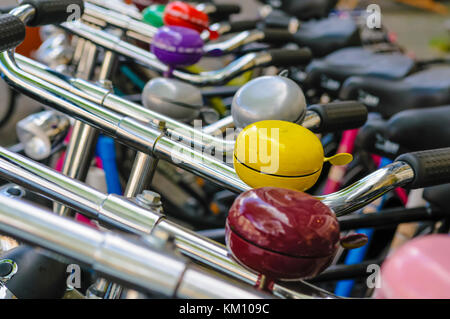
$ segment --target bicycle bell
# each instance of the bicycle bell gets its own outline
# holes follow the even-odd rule
[[[252,80],[241,87],[236,93],[233,99],[231,110],[232,117],[236,127],[241,128],[256,122],[266,120],[280,120],[301,123],[305,116],[306,112],[306,102],[305,97],[300,87],[293,81],[288,78],[281,76],[263,76]]]
[[[172,26],[180,26],[189,28],[201,33],[205,30],[208,30],[210,35],[209,38],[213,40],[218,38],[218,33],[209,29],[209,24],[210,24],[208,15],[203,12],[198,10],[194,7],[186,3],[179,1],[169,2],[166,7],[164,11],[164,18],[163,18],[165,25]]]
[[[177,26],[164,26],[159,29],[152,41],[151,50],[159,60],[172,68],[187,66],[197,63],[201,58],[203,54],[203,46],[204,44],[198,32],[189,28]]]
[[[317,136],[307,129],[297,124],[285,121],[268,120],[253,123],[240,132],[236,140],[234,154],[234,165],[236,172],[241,179],[251,187],[264,187],[268,186],[288,188],[303,191],[308,189],[315,184],[321,173],[324,162],[329,162],[334,165],[346,165],[352,160],[352,155],[347,153],[337,154],[329,158],[324,157],[324,152],[321,142]]]
[[[247,267],[272,279],[298,279],[316,276],[330,265],[339,247],[339,243],[348,242],[348,237],[340,238],[340,229],[338,220],[330,208],[317,199],[307,194],[293,190],[269,187],[248,190],[236,198],[230,209],[226,223],[226,233],[225,237],[227,246],[236,260]],[[367,243],[367,237],[363,234],[356,234],[352,236],[354,245],[347,248],[357,248]]]
[[[171,78],[154,78],[145,85],[142,95],[142,101],[144,106],[154,111],[180,121],[189,122],[199,116],[203,103],[202,94],[198,88],[190,84]]]

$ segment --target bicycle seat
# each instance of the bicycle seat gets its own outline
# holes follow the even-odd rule
[[[395,115],[388,121],[371,117],[361,129],[358,135],[356,143],[363,148],[372,152],[392,158],[396,157],[403,153],[430,149],[441,148],[450,146],[450,112],[450,105],[426,109],[406,110]]]
[[[406,109],[422,108],[425,107],[443,105],[450,103],[450,67],[442,67],[440,68],[433,68],[415,73],[400,80],[396,80],[371,76],[362,77],[358,76],[348,78],[343,85],[339,97],[342,99],[356,99],[366,104],[371,112],[379,112],[384,118],[388,118],[397,113]]]
[[[302,24],[299,30],[294,36],[295,41],[298,45],[309,47],[313,53],[314,57],[322,57],[339,49],[352,46],[357,46],[361,44],[361,39],[359,34],[359,30],[355,22],[351,19],[344,19],[337,17],[329,17],[324,19],[308,21]]]
[[[310,19],[326,17],[329,13],[337,4],[338,0],[284,0],[281,5],[281,9],[286,12],[296,17],[300,20],[306,20]]]
[[[359,47],[350,47],[341,49],[328,55],[322,59],[315,60],[308,65],[306,69],[307,75],[304,83],[307,87],[314,88],[320,88],[332,95],[337,95],[343,82],[348,78],[352,76],[369,76],[374,78],[393,79],[399,79],[411,72],[415,64],[413,60],[407,56],[396,53],[375,53],[369,50]]]

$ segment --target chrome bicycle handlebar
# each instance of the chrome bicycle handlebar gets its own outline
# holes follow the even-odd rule
[[[142,22],[126,14],[120,13],[114,10],[109,10],[86,2],[84,14],[82,18],[84,21],[95,24],[101,27],[105,27],[108,25],[119,28],[125,31],[127,35],[133,38],[150,44],[158,29],[144,22]],[[210,55],[215,56],[230,53],[239,48],[247,44],[259,41],[264,40],[265,36],[264,32],[260,30],[249,30],[247,31],[243,31],[224,41],[211,43],[206,44],[203,49],[205,55]],[[207,39],[209,35],[207,32],[200,34],[204,41]]]
[[[142,15],[136,7],[126,4],[121,1],[113,0],[86,0],[85,3],[91,3],[98,6],[112,10],[119,13],[122,13],[130,17],[140,21],[142,19]]]
[[[232,154],[234,149],[234,140],[228,140],[214,135],[233,125],[233,118],[229,116],[217,122],[206,127],[201,131],[191,126],[168,117],[111,93],[111,91],[87,81],[78,78],[74,78],[63,75],[51,69],[46,66],[19,54],[15,54],[15,59],[22,70],[28,73],[36,76],[80,97],[114,112],[132,117],[137,120],[144,120],[151,121],[158,127],[160,123],[164,123],[165,131],[169,137],[181,141],[187,145],[202,150],[210,149],[212,151],[224,154]],[[308,111],[301,125],[309,129],[319,128],[321,121],[320,117],[315,111]]]
[[[168,220],[159,213],[146,209],[133,200],[112,194],[108,195],[94,189],[79,181],[70,178],[45,166],[0,147],[0,175],[4,178],[72,208],[90,218],[97,220],[104,226],[143,236],[161,230],[175,237],[175,245],[183,254],[199,262],[248,284],[255,285],[258,280],[258,275],[241,266],[232,259],[224,246],[218,243],[193,232]],[[317,297],[326,298],[333,298],[334,296],[319,289],[314,289],[302,281],[298,281],[297,289],[284,287],[283,283],[277,282],[272,290],[274,294],[291,298],[310,298],[310,293]],[[302,291],[306,285],[308,293]]]
[[[10,84],[26,94],[58,110],[99,129],[108,135],[114,137],[137,150],[171,162],[175,162],[179,166],[200,176],[209,179],[226,188],[235,192],[240,192],[250,188],[238,178],[232,167],[224,163],[222,159],[218,159],[173,140],[167,136],[157,128],[148,124],[114,112],[109,111],[89,101],[23,71],[15,64],[13,51],[0,53],[0,69]]]
[[[79,22],[67,22],[59,25],[65,30],[77,36],[90,41],[94,44],[123,56],[130,58],[143,65],[162,73],[169,71],[169,67],[158,60],[154,54],[122,40],[118,37],[107,32],[90,27],[78,21]],[[173,77],[193,84],[202,86],[207,85],[221,84],[231,79],[244,72],[259,66],[267,66],[272,60],[271,55],[265,51],[258,53],[249,53],[235,60],[220,70],[208,71],[197,74],[191,74],[179,70],[175,70],[171,73]]]
[[[142,242],[109,232],[103,232],[54,214],[48,211],[18,200],[0,196],[0,230],[4,233],[39,246],[88,265],[96,271],[146,292],[157,293],[172,298],[236,298],[249,299],[269,298],[269,295],[213,272],[167,252],[162,249],[156,249]]]

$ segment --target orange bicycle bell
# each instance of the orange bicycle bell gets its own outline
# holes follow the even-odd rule
[[[317,136],[306,128],[288,121],[267,120],[254,123],[244,128],[237,137],[234,152],[234,167],[238,175],[245,183],[254,188],[263,187],[279,187],[302,191],[309,189],[316,183],[320,175],[324,162],[329,162],[333,165],[345,165],[352,161],[352,155],[347,153],[340,153],[328,158],[324,157],[324,152],[321,142]]]

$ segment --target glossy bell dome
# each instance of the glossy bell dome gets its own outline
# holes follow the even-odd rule
[[[324,204],[308,194],[288,189],[266,187],[250,190],[241,194],[234,202],[227,217],[226,232],[227,245],[235,258],[249,268],[273,278],[291,279],[315,276],[322,271],[331,263],[339,244],[339,224],[333,212]]]
[[[305,97],[300,87],[293,81],[288,78],[280,76],[262,76],[250,81],[239,89],[236,93],[233,99],[231,111],[234,123],[237,128],[243,128],[255,122],[266,120],[280,120],[301,123],[306,113],[306,102]]]
[[[159,113],[184,122],[188,122],[199,116],[200,110],[203,104],[203,99],[200,90],[196,87],[192,85],[175,79],[167,78],[154,78],[145,85],[142,95],[142,102],[145,107]],[[183,105],[178,104],[175,102],[182,102]],[[188,105],[192,107],[183,106]]]
[[[161,62],[174,67],[192,65],[198,62],[201,58],[203,54],[203,41],[200,37],[199,33],[194,30],[188,28],[177,26],[165,26],[160,28],[152,40],[151,50]]]
[[[209,27],[209,17],[203,12],[198,10],[194,7],[186,3],[179,1],[175,1],[169,3],[166,7],[164,13],[164,24],[172,26],[180,26],[192,29],[197,31],[200,33]]]
[[[314,185],[318,178],[322,169],[324,158],[323,148],[319,139],[309,130],[291,122],[270,120],[257,122],[246,127],[238,136],[236,140],[234,156],[234,165],[236,172],[243,181],[252,187],[264,187],[268,186],[288,188],[303,191]]]
[[[146,8],[142,11],[142,20],[147,23],[153,26],[158,28],[163,26],[164,25],[163,18],[164,13],[165,5],[158,4],[154,4]]]

